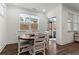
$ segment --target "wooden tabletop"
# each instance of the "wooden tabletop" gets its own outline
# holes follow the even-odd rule
[[[30,34],[29,34],[25,36],[18,36],[18,39],[23,40],[34,40],[36,38],[34,37],[38,35]],[[42,33],[45,34],[47,33]]]

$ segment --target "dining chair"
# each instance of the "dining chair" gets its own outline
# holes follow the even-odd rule
[[[49,31],[46,31],[44,32],[45,36],[45,44],[47,51],[49,48]]]
[[[45,54],[45,35],[40,33],[41,34],[35,35],[35,37],[34,44],[31,49],[33,55],[35,55],[40,52],[43,52],[44,56]]]
[[[30,47],[29,49],[30,43],[29,45],[28,40],[21,40],[20,37],[24,37],[23,38],[25,37],[25,32],[20,31],[17,33],[18,41],[18,55],[19,55],[25,52],[30,51]]]
[[[29,53],[30,49],[29,46],[30,46],[26,40],[21,41],[23,40],[18,40],[18,55],[22,54],[23,53],[28,51]]]

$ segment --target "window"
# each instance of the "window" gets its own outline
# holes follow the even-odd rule
[[[29,15],[25,14],[21,14],[19,15],[20,17],[20,21],[19,19],[20,27],[20,31],[24,31],[29,30]]]
[[[25,14],[21,14],[19,15],[20,17],[20,22],[19,20],[20,24],[20,31],[27,31],[25,30],[33,31],[37,31],[38,29],[38,18],[39,20],[38,16]]]
[[[77,17],[79,16],[75,15],[74,14],[73,25],[73,31],[78,31],[78,21]]]
[[[77,24],[73,24],[73,30],[75,31],[79,30],[78,29],[77,25],[78,26]]]
[[[31,15],[30,20],[31,18],[31,28],[32,32],[34,32],[38,30],[38,16]]]
[[[73,17],[74,15],[70,13],[68,13],[68,31],[72,31],[73,27]]]
[[[68,13],[68,31],[78,31],[79,18],[79,15],[71,14],[73,13]]]

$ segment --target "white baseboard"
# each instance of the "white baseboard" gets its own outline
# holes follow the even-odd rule
[[[1,53],[3,49],[4,49],[6,45],[4,45],[4,46],[0,48],[0,53]]]
[[[18,43],[18,41],[11,41],[7,42],[7,45],[10,44]]]

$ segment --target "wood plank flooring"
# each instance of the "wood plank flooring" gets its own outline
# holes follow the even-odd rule
[[[49,55],[79,55],[79,42],[73,42],[69,44],[61,46],[62,45],[57,45],[55,41],[51,40],[49,42],[49,51],[46,51],[46,54]],[[0,54],[1,55],[17,55],[18,51],[18,45],[16,44],[9,44],[11,45],[6,45],[6,47],[4,49]],[[29,55],[29,52],[27,52],[22,55]],[[41,55],[43,53],[40,53],[37,55]]]
[[[65,45],[62,46],[58,45],[57,46],[57,52],[58,50],[57,54],[60,55],[79,55],[79,42],[72,42],[72,43]]]

